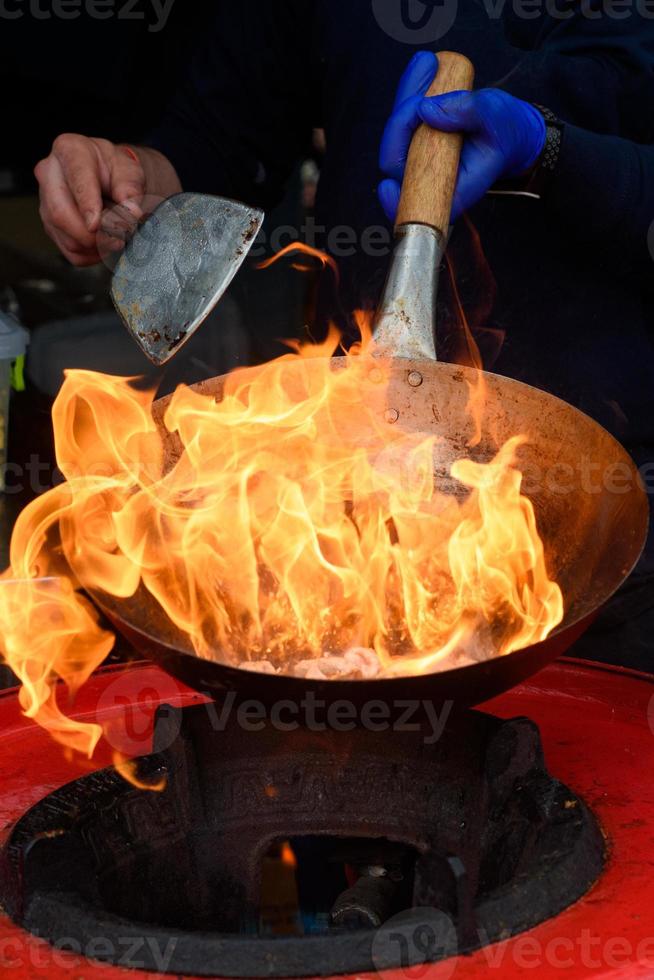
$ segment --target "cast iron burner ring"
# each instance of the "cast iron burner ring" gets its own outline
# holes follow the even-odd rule
[[[148,782],[168,778],[162,793],[136,789],[109,768],[77,780],[47,796],[19,820],[2,854],[0,901],[16,923],[54,943],[67,936],[85,948],[100,936],[112,952],[94,954],[121,965],[176,974],[231,977],[295,977],[352,973],[411,966],[474,949],[530,928],[562,911],[586,892],[603,870],[604,842],[596,821],[583,801],[545,771],[538,727],[523,717],[506,722],[472,710],[453,716],[437,744],[427,744],[421,732],[375,732],[244,731],[234,722],[219,733],[212,729],[205,704],[183,709],[159,708],[152,755],[140,759],[140,777]],[[290,841],[300,861],[296,872],[301,909],[309,885],[311,910],[322,913],[322,934],[271,937],[257,933],[261,917],[262,867],[267,854],[282,841]],[[356,879],[334,883],[333,867],[358,868]],[[125,956],[130,940],[136,953],[132,962]]]

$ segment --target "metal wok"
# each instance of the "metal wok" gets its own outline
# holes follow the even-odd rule
[[[94,591],[93,598],[119,632],[126,637],[138,652],[193,688],[216,696],[230,689],[267,703],[283,699],[301,700],[309,690],[328,703],[343,699],[359,704],[372,700],[426,699],[466,706],[476,705],[518,684],[567,650],[629,574],[641,554],[648,528],[648,505],[636,468],[626,451],[597,423],[556,397],[513,380],[485,373],[487,391],[481,442],[472,450],[466,448],[475,426],[466,410],[470,384],[478,379],[473,370],[445,363],[399,359],[392,362],[390,383],[379,404],[380,412],[390,408],[398,413],[398,430],[442,436],[435,477],[439,488],[456,493],[448,474],[450,463],[462,456],[488,461],[507,438],[522,432],[529,441],[519,450],[518,462],[526,478],[525,491],[534,505],[539,531],[544,543],[549,575],[559,583],[565,599],[565,619],[544,642],[481,663],[424,675],[362,680],[309,681],[291,676],[254,673],[222,662],[219,650],[215,662],[196,657],[188,637],[175,628],[152,597],[143,589],[127,601]],[[197,390],[220,397],[224,379],[220,378],[196,386]],[[167,436],[171,465],[181,450],[172,436]],[[288,369],[311,370],[312,361],[305,361]],[[159,420],[167,402],[155,403]]]

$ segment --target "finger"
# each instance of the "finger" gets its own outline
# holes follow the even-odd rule
[[[100,255],[104,256],[110,253],[117,253],[123,250],[128,239],[127,238],[119,237],[103,228],[98,231],[98,241],[97,245]]]
[[[145,175],[140,161],[134,150],[127,146],[118,146],[112,159],[111,166],[111,196],[114,201],[127,207],[137,218],[142,216],[142,212],[139,206],[145,194]]]
[[[501,176],[502,164],[502,157],[495,153],[480,153],[473,140],[464,143],[461,158],[452,212],[452,223],[458,218],[460,214],[477,204]]]
[[[60,164],[68,186],[88,231],[95,232],[102,208],[102,192],[99,161],[97,152],[91,141],[85,138],[71,134],[65,134],[56,139],[53,145],[53,154]]]
[[[103,213],[101,221],[100,230],[105,236],[124,242],[129,241],[138,227],[138,220],[132,211],[125,205],[114,205]]]
[[[82,264],[87,265],[97,264],[100,260],[100,255],[97,248],[84,248],[77,242],[67,236],[63,233],[54,229],[46,229],[48,233],[63,255],[71,262],[76,265]]]
[[[85,247],[76,239],[60,230],[56,231],[58,243],[68,252],[76,254],[87,254],[93,250],[93,247]]]
[[[412,96],[420,94],[424,96],[435,77],[438,70],[438,60],[435,54],[425,51],[421,51],[414,56],[402,76],[398,86],[394,107],[395,110],[405,101]]]
[[[391,116],[386,126],[382,139],[379,161],[380,169],[389,177],[399,181],[402,179],[408,153],[415,131],[422,121],[419,111],[419,107],[423,100],[421,94],[405,100]]]
[[[42,162],[34,169],[40,186],[41,214],[45,225],[64,233],[85,248],[94,248],[95,237],[88,229],[80,214],[78,206],[71,193],[61,163],[53,156]]]
[[[418,107],[418,114],[422,120],[433,128],[447,132],[460,132],[473,133],[482,128],[483,122],[479,109],[478,92],[457,91],[437,96],[422,99]]]
[[[98,251],[94,248],[90,249],[84,249],[73,239],[61,232],[56,230],[49,231],[53,240],[65,258],[72,264],[78,267],[95,265],[99,262],[100,258]]]
[[[98,265],[101,260],[99,254],[90,255],[73,253],[69,254],[62,250],[62,254],[67,258],[70,263],[77,268],[85,268]]]
[[[382,207],[389,221],[395,222],[399,206],[401,191],[400,185],[396,180],[386,179],[379,184],[378,191],[378,196]]]
[[[399,84],[393,112],[385,128],[380,150],[380,169],[394,179],[401,181],[412,137],[421,121],[417,111],[417,106],[432,82],[438,69],[438,58],[430,52],[418,52],[413,58],[404,73]]]

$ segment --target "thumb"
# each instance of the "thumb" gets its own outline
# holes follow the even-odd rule
[[[474,132],[480,127],[480,120],[478,102],[475,92],[459,91],[432,97],[423,98],[418,106],[418,114],[425,123],[433,128],[446,132]]]

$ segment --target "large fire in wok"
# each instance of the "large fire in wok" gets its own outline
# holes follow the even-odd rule
[[[403,430],[384,406],[389,364],[370,355],[369,340],[334,361],[340,338],[333,332],[324,344],[303,346],[276,361],[229,375],[221,399],[181,386],[161,413],[153,408],[154,394],[128,380],[82,371],[70,371],[53,408],[57,461],[66,481],[32,503],[20,516],[12,539],[11,564],[0,592],[1,642],[4,658],[22,681],[21,702],[25,711],[63,743],[90,755],[101,733],[98,725],[70,721],[58,707],[53,689],[60,678],[74,691],[105,658],[113,643],[80,588],[124,598],[146,589],[173,624],[188,635],[197,656],[260,670],[315,676],[383,676],[427,673],[511,652],[544,639],[563,619],[562,591],[549,576],[532,504],[521,491],[521,474],[515,458],[522,437],[510,438],[490,461],[473,461],[463,447],[444,488],[437,480],[439,437]]]

